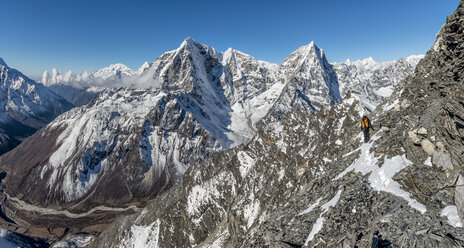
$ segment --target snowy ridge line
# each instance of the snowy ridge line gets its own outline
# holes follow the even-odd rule
[[[102,206],[95,207],[84,213],[76,214],[77,213],[72,213],[67,210],[59,210],[47,208],[39,207],[25,202],[15,197],[10,197],[7,193],[6,195],[8,200],[13,204],[15,208],[27,211],[39,213],[45,215],[63,215],[70,218],[79,218],[84,217],[97,211],[107,211],[122,212],[130,210],[137,211],[141,209],[136,206],[132,205],[128,207],[124,208],[116,208],[112,207]]]

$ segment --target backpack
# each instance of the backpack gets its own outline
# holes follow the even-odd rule
[[[362,129],[367,129],[369,126],[369,122],[367,118],[363,118],[365,119],[362,119],[361,124]]]

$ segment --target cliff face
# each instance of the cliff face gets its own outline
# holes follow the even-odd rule
[[[293,111],[280,118],[269,115],[258,125],[259,131],[250,143],[219,153],[189,168],[178,185],[156,199],[137,214],[125,217],[115,222],[93,242],[92,247],[135,247],[140,244],[148,247],[191,246],[212,247],[384,247],[390,245],[396,247],[464,247],[464,235],[462,227],[464,196],[463,157],[464,149],[464,73],[464,1],[459,7],[442,28],[433,47],[418,65],[413,75],[406,78],[387,100],[378,106],[370,116],[375,129],[370,142],[363,144],[358,122],[364,113],[358,95],[352,94],[333,107],[309,114],[301,111]]]

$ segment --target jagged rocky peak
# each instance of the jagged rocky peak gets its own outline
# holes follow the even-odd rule
[[[150,63],[147,61],[145,61],[142,65],[137,71],[137,72],[140,76],[144,71],[150,67]]]
[[[268,90],[276,83],[278,76],[278,65],[262,61],[257,60],[251,55],[229,48],[222,55],[222,64],[224,67],[224,71],[221,77],[221,81],[226,92],[226,95],[235,95],[235,99],[231,99],[232,104],[236,102],[243,102],[256,96]]]
[[[154,88],[158,82],[163,89],[170,90],[181,90],[185,92],[189,92],[197,88],[208,87],[214,87],[214,85],[209,83],[216,80],[214,73],[220,73],[215,71],[215,67],[218,67],[220,55],[216,51],[215,49],[197,42],[190,38],[186,38],[181,44],[180,47],[175,50],[166,53],[159,57],[152,66],[154,72],[151,73],[155,81]]]
[[[298,71],[310,67],[313,65],[325,66],[324,65],[327,61],[323,50],[316,46],[315,42],[313,41],[306,45],[301,47],[294,51],[290,56],[285,59],[281,66],[284,70],[284,68],[291,70]]]
[[[279,98],[270,113],[280,119],[286,113],[296,108],[301,108],[307,111],[311,111],[318,110],[325,106],[330,106],[336,103],[342,99],[340,95],[337,76],[332,67],[327,60],[323,51],[316,46],[314,42],[311,43],[298,49],[285,59],[279,69],[280,79],[285,86]]]

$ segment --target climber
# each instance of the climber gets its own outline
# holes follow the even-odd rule
[[[373,128],[370,121],[367,116],[364,115],[361,121],[361,129],[363,130],[364,136],[364,141],[365,143],[369,142],[370,138],[369,129],[375,130]]]

